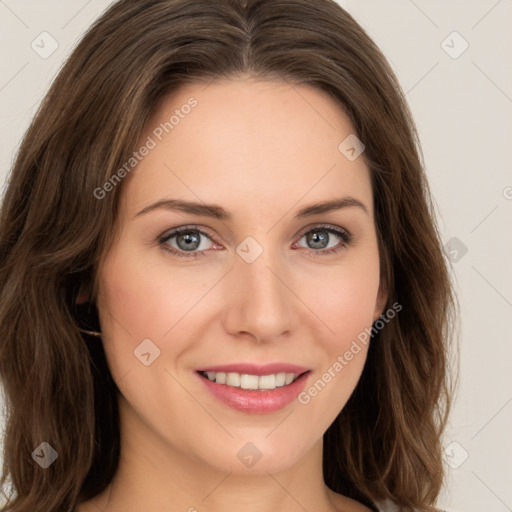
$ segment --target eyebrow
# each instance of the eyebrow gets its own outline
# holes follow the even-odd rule
[[[224,221],[232,220],[233,215],[222,207],[217,205],[174,199],[162,199],[150,205],[149,205],[136,214],[137,217],[158,209],[175,210],[181,211],[193,215],[209,217]],[[310,205],[298,211],[294,218],[299,219],[351,207],[358,207],[368,215],[370,215],[366,207],[362,202],[355,198],[347,196],[340,198],[321,202]]]

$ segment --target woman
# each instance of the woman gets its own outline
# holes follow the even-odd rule
[[[451,400],[447,362],[453,299],[413,121],[397,81],[381,52],[349,14],[331,0],[120,0],[110,7],[83,38],[55,80],[22,143],[3,202],[0,229],[1,307],[0,368],[9,414],[6,422],[3,483],[10,477],[14,492],[4,511],[47,511],[187,510],[296,511],[438,510],[435,504],[443,482],[441,439]]]

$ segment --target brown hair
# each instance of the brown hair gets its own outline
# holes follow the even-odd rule
[[[96,298],[98,263],[112,245],[121,183],[99,201],[93,191],[109,180],[132,155],[149,115],[164,96],[186,83],[234,77],[245,73],[261,79],[278,78],[294,84],[307,84],[326,92],[345,110],[365,148],[363,156],[370,170],[383,282],[388,292],[388,306],[397,302],[403,307],[400,313],[372,338],[364,371],[354,393],[324,436],[324,478],[330,489],[363,501],[391,499],[406,510],[432,511],[443,482],[441,439],[450,405],[449,350],[455,301],[427,184],[416,129],[399,84],[383,55],[356,21],[333,0],[121,0],[113,4],[82,38],[51,86],[22,142],[5,192],[0,221],[0,369],[7,409],[2,487],[9,477],[14,494],[4,510],[15,512],[64,512],[101,492],[111,481],[118,465],[120,428],[117,404],[118,389],[109,372],[101,342],[79,331],[75,299],[85,290]],[[58,452],[58,462],[43,470],[30,455],[45,440]]]

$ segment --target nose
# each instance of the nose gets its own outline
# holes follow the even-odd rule
[[[284,336],[289,336],[298,323],[297,307],[301,303],[294,294],[290,274],[285,265],[277,257],[271,257],[268,251],[264,251],[251,264],[237,255],[232,269],[228,275],[222,291],[225,299],[224,325],[227,332],[238,337],[249,337],[261,343],[268,343]]]

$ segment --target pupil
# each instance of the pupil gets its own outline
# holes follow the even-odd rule
[[[319,232],[324,234],[318,235],[318,232],[313,232],[309,237],[309,242],[313,242],[314,245],[317,244],[320,244],[315,246],[315,248],[324,248],[325,246],[324,242],[328,241],[327,240],[327,234],[324,232]]]
[[[196,249],[199,244],[199,239],[198,235],[190,234],[192,233],[188,232],[178,237],[178,245],[179,245],[181,249],[188,250],[192,250]],[[181,244],[179,243],[181,240],[185,240],[185,247],[181,247]],[[198,244],[197,245],[193,246],[194,243]]]

